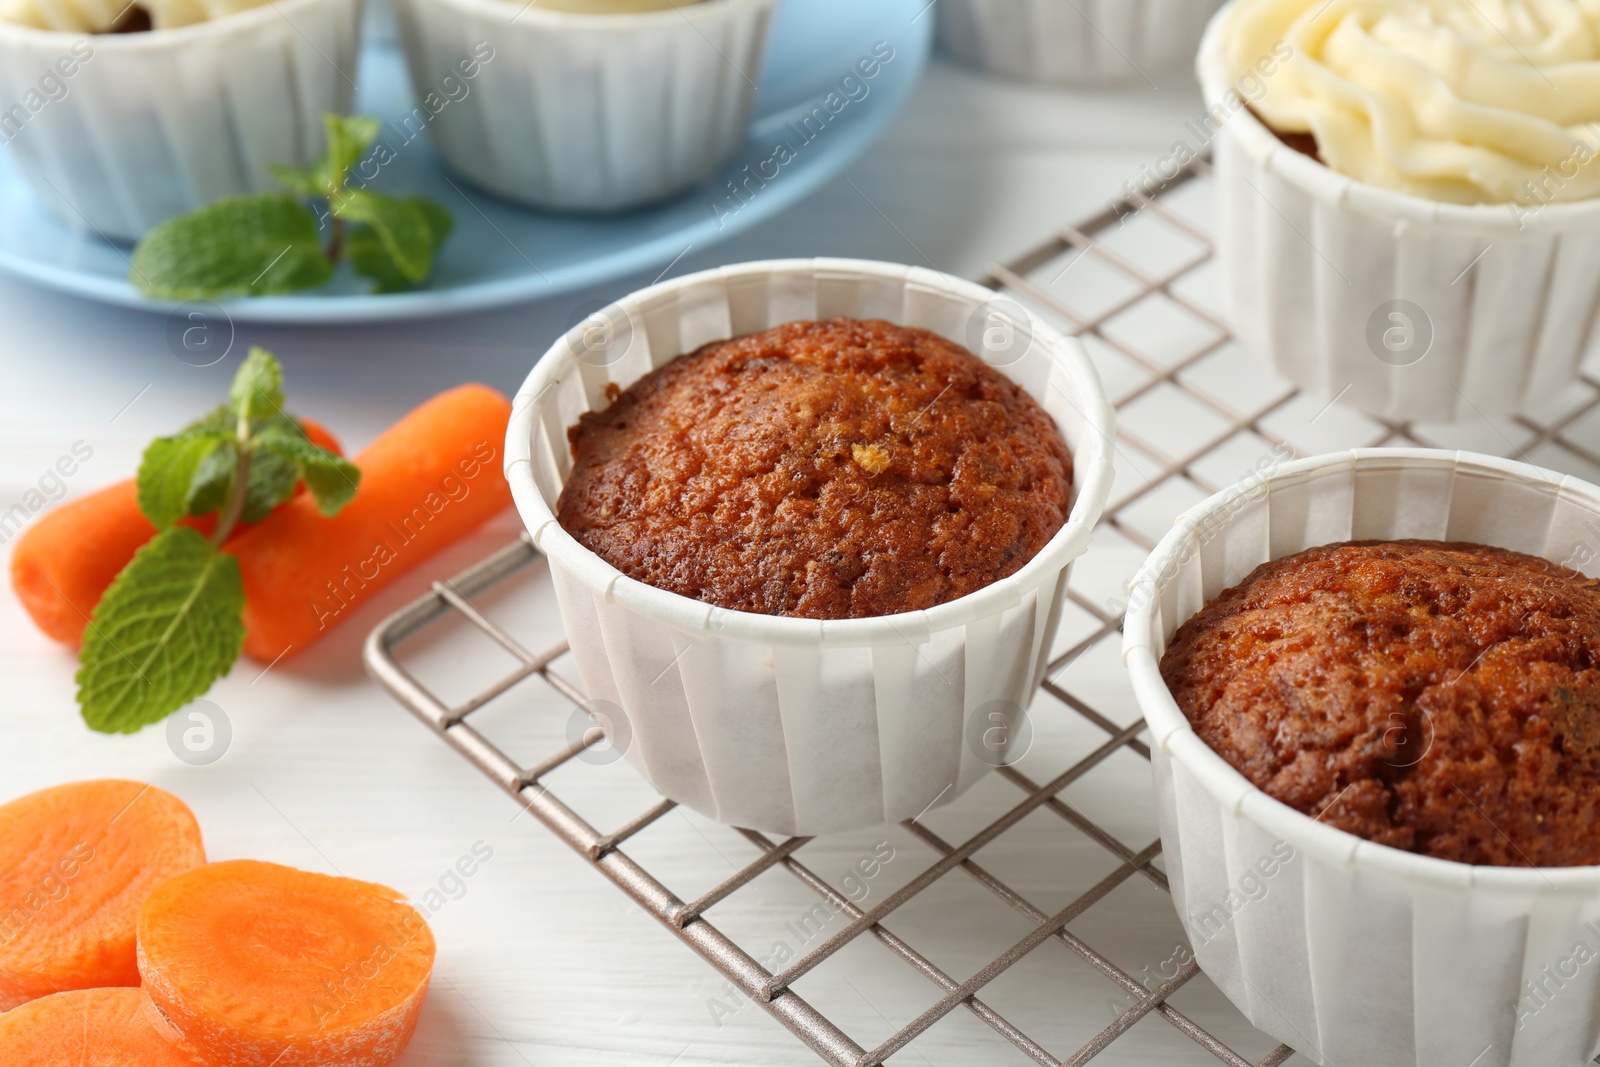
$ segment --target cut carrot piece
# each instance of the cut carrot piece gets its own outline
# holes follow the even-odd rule
[[[40,630],[53,639],[68,644],[79,644],[90,617],[107,587],[134,556],[135,552],[157,533],[139,508],[135,480],[126,480],[54,509],[24,531],[16,543],[11,562],[12,583],[16,594]],[[337,453],[340,443],[324,428],[311,420],[300,420],[310,441]],[[215,520],[210,517],[190,524],[208,534]]]
[[[324,517],[309,496],[298,497],[224,546],[238,558],[246,595],[244,653],[266,663],[300,652],[409,569],[470,532],[511,504],[510,490],[502,472],[502,449],[512,405],[505,397],[484,385],[468,384],[434,397],[387,430],[354,460],[362,474],[357,494],[335,518]]]
[[[201,1067],[201,1061],[182,1047],[167,1040],[155,1027],[146,995],[137,988],[110,988],[67,992],[48,996],[0,1016],[0,1062],[7,1067]]]
[[[0,806],[0,1011],[61,991],[139,984],[135,947],[137,915],[146,895],[164,880],[205,862],[200,830],[192,812],[174,796],[154,787],[131,781],[96,780],[45,789]]]
[[[425,997],[436,945],[424,918],[387,887],[255,861],[228,861],[199,868],[171,879],[148,897],[139,917],[138,944],[140,972],[153,1005],[177,1033],[207,1061],[237,1067],[379,1067],[394,1060],[410,1040]]]

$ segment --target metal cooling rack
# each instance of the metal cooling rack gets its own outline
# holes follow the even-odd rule
[[[591,733],[531,765],[510,756],[483,709],[536,687],[577,707],[586,697],[562,672],[565,644],[532,651],[479,607],[517,579],[536,581],[537,552],[525,538],[434,590],[378,627],[367,644],[367,668],[391,694],[828,1064],[874,1067],[964,1012],[980,1021],[994,1054],[965,1054],[961,1062],[1079,1065],[1090,1061],[1278,1067],[1295,1054],[1248,1027],[1191,961],[1138,975],[1124,929],[1091,921],[1093,909],[1117,908],[1183,936],[1166,898],[1152,811],[1132,844],[1107,827],[1128,804],[1112,785],[1145,773],[1104,770],[1115,759],[1149,760],[1138,711],[1120,689],[1120,586],[1181,510],[1258,468],[1260,461],[1363,445],[1406,444],[1496,452],[1600,481],[1600,382],[1591,375],[1540,410],[1512,418],[1446,426],[1388,423],[1301,393],[1259,368],[1234,346],[1219,312],[1212,272],[1210,165],[1200,159],[1164,186],[1120,200],[1079,226],[1068,226],[981,280],[1084,338],[1119,411],[1117,481],[1093,547],[1074,567],[1060,641],[1030,718],[1043,733],[1063,725],[1078,727],[1078,745],[1040,746],[990,779],[1004,782],[901,825],[899,839],[926,850],[903,866],[925,865],[865,909],[806,860],[821,844],[705,824],[705,831],[753,846],[755,858],[710,888],[680,896],[670,885],[683,865],[657,859],[657,873],[630,855],[676,807],[661,798],[600,830],[562,796],[594,769],[583,756],[599,739]],[[722,914],[781,871],[848,921],[773,971],[757,960],[759,940],[726,932]],[[855,1036],[813,1003],[812,980],[862,966],[854,945],[875,942],[906,964],[913,1014],[875,1040]],[[397,646],[449,621],[473,628],[515,658],[516,668],[464,699],[442,697],[398,660]],[[913,902],[960,878],[1013,913],[1010,923],[980,916],[962,924],[971,902],[941,914],[938,929],[981,946],[979,927],[1027,930],[999,954],[924,950],[897,933]],[[1105,996],[1062,994],[1055,1018],[1018,1023],[1002,1003],[1004,976],[1030,965],[1047,943],[1056,943],[1097,974]],[[1104,876],[1045,910],[1000,871],[1019,852],[1040,857],[1072,845],[1100,857]],[[929,826],[949,822],[961,827],[956,841]],[[954,975],[933,957],[970,961]],[[1180,1038],[1149,1036],[1163,1022]],[[962,1049],[978,1048],[969,1027]]]

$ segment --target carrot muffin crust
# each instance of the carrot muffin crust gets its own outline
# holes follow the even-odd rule
[[[1321,821],[1379,843],[1449,860],[1496,866],[1566,866],[1600,864],[1600,589],[1596,581],[1537,557],[1475,544],[1398,540],[1327,545],[1265,564],[1181,626],[1161,662],[1163,677],[1200,738],[1266,793]]]
[[[967,350],[928,331],[883,322],[840,319],[795,323],[702,347],[655,370],[568,431],[576,463],[557,504],[559,523],[580,542],[632,578],[727,609],[821,619],[864,617],[930,608],[1017,572],[1064,525],[1069,512],[1072,460],[1049,415],[1018,386]]]

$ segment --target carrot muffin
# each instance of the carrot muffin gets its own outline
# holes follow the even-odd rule
[[[1537,557],[1475,544],[1398,540],[1327,545],[1265,564],[1179,627],[1161,663],[1163,677],[1198,736],[1264,792],[1306,814],[1372,841],[1439,858],[1481,865],[1550,867],[1600,864],[1600,591],[1596,581]]]
[[[1065,524],[1070,509],[1071,458],[1049,415],[1018,386],[965,349],[928,331],[884,322],[840,319],[795,323],[702,347],[655,370],[568,431],[576,463],[557,504],[558,521],[579,542],[634,579],[728,609],[820,619],[869,617],[934,607],[1017,572]]]

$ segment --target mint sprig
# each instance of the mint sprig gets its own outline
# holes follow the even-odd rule
[[[414,287],[428,278],[436,255],[454,225],[447,208],[427,198],[396,198],[350,182],[349,171],[364,157],[379,133],[379,123],[370,117],[325,114],[327,145],[322,156],[307,168],[271,167],[274,177],[287,191],[228,198],[163,222],[146,234],[134,251],[129,277],[147,296],[179,300],[266,295],[306,290],[326,284],[342,261],[373,282],[375,292],[392,292]],[[329,223],[326,244],[322,236],[322,222]]]
[[[237,559],[221,549],[241,521],[256,522],[293,496],[302,480],[324,516],[336,515],[355,495],[361,473],[351,462],[309,441],[300,422],[283,412],[282,370],[271,353],[253,346],[235,377],[228,402],[172,436],[155,439],[145,451],[136,482],[141,511],[160,532],[138,551],[108,589],[93,613],[79,656],[78,698],[84,719],[97,732],[130,733],[161,720],[208,690],[215,680],[227,674],[242,650],[244,594]],[[210,537],[183,521],[216,514]]]

